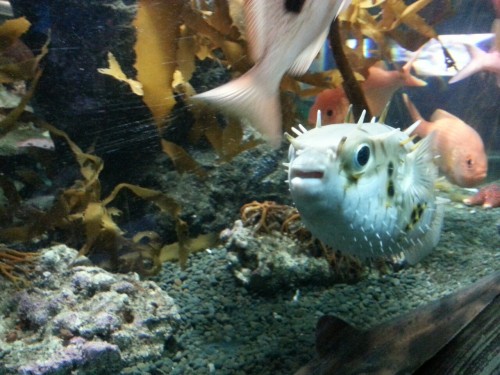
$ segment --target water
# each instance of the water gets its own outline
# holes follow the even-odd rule
[[[440,182],[438,195],[447,200],[441,239],[435,250],[420,263],[410,268],[401,259],[366,264],[336,255],[313,241],[298,221],[287,221],[292,233],[282,234],[283,223],[295,214],[282,163],[287,161],[288,142],[274,149],[260,139],[258,131],[236,118],[190,100],[191,95],[219,86],[248,70],[252,64],[238,35],[243,29],[228,28],[229,13],[241,28],[241,7],[233,0],[226,14],[221,1],[101,1],[0,1],[3,20],[27,18],[14,24],[19,34],[0,30],[0,48],[2,77],[0,137],[0,275],[0,314],[0,374],[30,373],[217,374],[292,374],[314,357],[315,324],[322,315],[335,315],[364,330],[418,308],[500,269],[499,242],[500,210],[465,206],[461,200],[484,186],[500,183],[500,91],[494,74],[481,72],[452,85],[447,82],[455,71],[441,66],[442,50],[428,48],[419,60],[437,62],[413,73],[428,83],[426,87],[401,87],[394,91],[386,122],[403,130],[413,122],[400,95],[405,91],[426,120],[440,107],[463,120],[481,135],[488,161],[488,176],[472,190]],[[467,53],[457,45],[457,34],[486,51],[493,46],[491,28],[495,15],[492,2],[452,1],[453,12],[443,12],[445,2],[435,2],[420,14],[442,35],[452,35],[459,68],[467,62]],[[284,131],[300,123],[305,125],[315,96],[302,94],[315,86],[287,78],[282,83],[281,102]],[[401,48],[397,38],[389,40],[394,59],[386,69],[399,69],[412,55]],[[55,244],[67,245],[89,258],[68,261],[47,248]],[[309,71],[319,72],[335,68],[329,49],[325,47]],[[376,44],[366,41],[365,58],[380,55]],[[110,68],[109,51],[120,66],[107,75],[97,70]],[[138,21],[136,4],[153,12]],[[179,316],[167,308],[167,295],[173,298]],[[489,351],[482,365],[499,366]],[[131,91],[138,83],[143,85],[144,97]],[[120,273],[136,272],[141,276],[121,278]],[[365,60],[351,61],[351,68],[360,68]],[[86,268],[91,264],[104,268],[107,272]],[[33,254],[45,254],[38,264]],[[18,108],[23,97],[29,106]],[[76,254],[61,249],[66,258]],[[153,281],[159,288],[138,281]],[[266,220],[255,226],[266,212]]]

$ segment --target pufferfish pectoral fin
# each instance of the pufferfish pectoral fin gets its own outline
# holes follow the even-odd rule
[[[410,265],[414,265],[421,261],[426,256],[435,248],[439,241],[444,217],[444,204],[446,200],[440,201],[439,196],[436,201],[436,205],[428,214],[432,215],[432,217],[429,224],[421,227],[426,233],[410,247],[404,250],[405,259]],[[421,230],[417,228],[416,230]]]
[[[434,183],[437,177],[437,167],[433,162],[435,157],[432,146],[435,139],[436,133],[432,132],[422,140],[415,144],[411,152],[407,154],[407,158],[405,161],[405,170],[403,171],[401,184],[406,192],[403,205],[408,216],[405,220],[410,220],[411,224],[408,228],[405,239],[404,252],[407,262],[412,265],[417,263],[430,252],[437,245],[440,236],[444,213],[444,205],[437,203],[434,190]]]
[[[429,194],[433,195],[434,183],[437,177],[437,167],[434,163],[435,154],[432,146],[435,140],[436,132],[432,132],[412,147],[415,147],[413,149],[407,156],[406,165],[407,167],[405,171],[402,184],[404,189],[408,189],[409,193],[407,196],[411,199],[412,205],[417,201],[428,198]]]

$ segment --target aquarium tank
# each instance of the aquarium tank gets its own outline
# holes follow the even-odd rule
[[[500,0],[0,0],[0,343],[0,375],[139,374],[279,375],[418,374],[491,375],[500,373],[500,15]]]

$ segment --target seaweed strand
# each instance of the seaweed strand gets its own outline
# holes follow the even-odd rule
[[[360,117],[363,110],[366,110],[367,119],[372,117],[372,116],[361,88],[349,64],[349,62],[343,50],[342,41],[339,26],[339,20],[337,19],[331,24],[328,38],[331,46],[333,57],[342,76],[343,80],[343,87],[348,99],[352,105],[355,121],[357,122]]]

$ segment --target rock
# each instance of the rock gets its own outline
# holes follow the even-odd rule
[[[4,317],[0,329],[0,373],[43,374],[69,374],[77,368],[80,374],[103,374],[118,373],[123,367],[160,358],[163,353],[166,342],[172,339],[179,316],[177,307],[172,299],[152,281],[141,281],[136,274],[113,274],[92,265],[72,266],[79,253],[61,244],[41,251],[38,264],[30,277],[31,287],[16,293],[6,292],[7,282],[0,278],[0,283],[5,283],[0,298],[0,314]],[[79,256],[77,264],[85,264]]]
[[[247,288],[259,293],[273,295],[305,285],[330,285],[339,279],[331,270],[325,258],[316,258],[309,256],[300,244],[283,234],[275,232],[270,235],[254,235],[251,228],[244,227],[238,219],[231,230],[224,230],[223,237],[226,241],[225,247],[228,251],[228,259],[232,266],[235,277]]]
[[[78,367],[78,374],[87,375],[94,375],[117,374],[123,367],[118,346],[104,342],[90,341],[80,340],[74,340],[60,353],[60,357],[40,363],[19,366],[18,373],[31,375],[40,374],[62,374],[69,373],[76,367]]]

